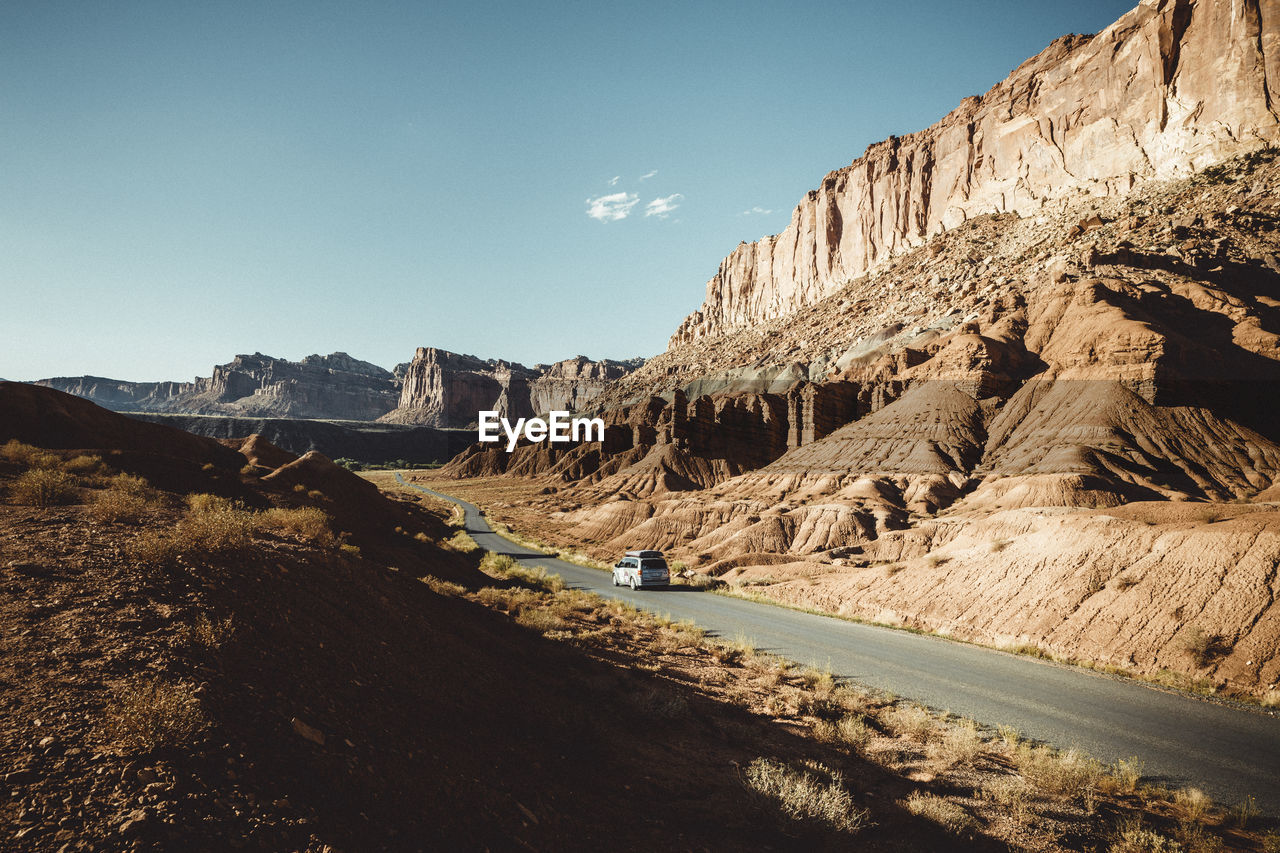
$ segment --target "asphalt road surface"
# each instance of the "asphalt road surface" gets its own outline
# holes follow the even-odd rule
[[[1076,747],[1107,763],[1136,756],[1143,762],[1147,779],[1173,787],[1197,786],[1223,804],[1235,804],[1252,795],[1265,815],[1280,818],[1280,717],[1151,687],[1136,682],[935,637],[861,624],[709,593],[679,589],[634,591],[613,586],[609,574],[539,554],[494,533],[475,505],[417,486],[412,487],[460,504],[465,510],[466,531],[483,547],[562,576],[568,585],[611,597],[676,620],[689,620],[720,638],[748,640],[755,647],[912,700],[939,710],[947,710],[990,726],[1011,725],[1027,737],[1063,748]]]

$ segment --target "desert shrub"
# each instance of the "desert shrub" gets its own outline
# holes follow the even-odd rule
[[[221,553],[240,550],[248,546],[257,521],[254,514],[224,498],[208,494],[193,494],[188,497],[188,510],[175,529],[176,538],[189,550],[206,554]]]
[[[924,708],[913,705],[903,705],[887,709],[881,713],[880,717],[885,726],[893,733],[920,742],[925,742],[935,727],[935,722],[931,715]]]
[[[1144,769],[1143,762],[1136,757],[1118,761],[1112,769],[1111,774],[1120,793],[1135,793],[1143,775]]]
[[[319,508],[307,506],[288,509],[282,508],[272,508],[261,513],[258,520],[261,527],[281,533],[300,537],[322,547],[331,547],[335,540],[330,516]]]
[[[1180,790],[1174,793],[1174,800],[1184,811],[1188,819],[1194,822],[1201,822],[1213,807],[1212,799],[1200,789],[1192,787]]]
[[[465,530],[458,530],[452,537],[443,543],[446,548],[461,553],[472,553],[479,549],[479,546],[474,539]],[[423,541],[430,541],[424,534],[418,534],[423,537]]]
[[[547,610],[541,609],[529,609],[520,611],[514,618],[517,623],[544,633],[563,629],[567,623],[561,617]]]
[[[149,507],[146,499],[130,493],[111,490],[104,490],[95,494],[89,510],[93,517],[102,522],[137,522],[145,515]]]
[[[16,502],[43,508],[72,502],[77,495],[77,482],[75,476],[56,468],[33,468],[19,475],[10,488],[12,496]]]
[[[998,725],[997,730],[998,736],[1005,747],[1011,750],[1015,749],[1021,744],[1022,740],[1020,733],[1014,727],[1005,725]]]
[[[355,558],[361,557],[362,552],[359,546],[349,543],[343,542],[339,547],[340,552],[350,557]]]
[[[446,596],[460,596],[466,594],[466,588],[459,584],[452,582],[443,580],[432,575],[427,575],[420,578],[421,582],[425,584],[436,594]]]
[[[798,768],[764,758],[758,758],[747,767],[745,779],[748,788],[776,804],[791,819],[800,821],[811,820],[819,821],[846,832],[855,833],[867,825],[868,814],[866,810],[856,808],[839,772],[816,762],[808,762]]]
[[[98,455],[80,454],[62,463],[61,467],[68,472],[75,474],[87,474],[100,473],[103,468],[103,461]]]
[[[1254,796],[1246,796],[1244,800],[1232,807],[1229,811],[1229,820],[1241,829],[1247,829],[1253,821],[1261,815],[1261,811]]]
[[[490,552],[481,561],[482,570],[551,592],[558,592],[565,589],[564,580],[557,575],[550,574],[542,567],[523,566],[509,556]]]
[[[1109,848],[1109,853],[1182,853],[1182,845],[1152,830],[1143,827],[1138,819],[1124,823],[1118,830],[1115,839]]]
[[[1047,795],[1067,799],[1086,796],[1092,793],[1105,770],[1098,762],[1082,755],[1074,749],[1059,753],[1048,747],[1036,747],[1023,743],[1014,750],[1012,756],[1015,766],[1028,782]]]
[[[206,718],[198,700],[187,686],[155,680],[131,685],[118,691],[114,702],[110,703],[102,731],[108,741],[128,752],[147,752],[161,748],[182,746],[190,742],[206,726]]]
[[[849,714],[834,722],[820,720],[814,727],[815,736],[825,742],[846,745],[860,750],[865,748],[870,741],[874,733],[862,714]]]
[[[174,563],[184,550],[176,536],[167,531],[159,530],[144,530],[124,545],[125,555],[134,561],[150,565],[168,565]]]
[[[137,522],[155,502],[156,494],[144,478],[132,475],[120,473],[108,479],[103,490],[95,494],[90,509],[91,514],[100,521],[122,521]]]
[[[834,689],[835,685],[834,677],[829,670],[821,670],[810,667],[803,670],[800,674],[801,680],[805,687],[829,693]]]
[[[936,795],[917,792],[913,792],[905,802],[906,809],[913,814],[933,822],[955,835],[971,829],[976,825],[974,819],[959,805]]]
[[[929,745],[928,754],[931,760],[945,768],[971,764],[982,752],[984,743],[976,723],[971,720],[966,720],[957,725],[948,727],[940,738],[934,739]]]
[[[1003,776],[984,783],[978,794],[979,798],[996,805],[1015,822],[1022,823],[1031,815],[1031,793],[1026,780],[1016,776]]]
[[[213,620],[206,613],[201,613],[196,618],[184,631],[188,643],[212,651],[218,649],[233,635],[235,630],[232,618],[228,617],[220,621]]]
[[[994,553],[998,553],[1006,549],[1011,544],[1011,540],[1007,539],[995,539],[990,542],[990,550]]]
[[[1218,635],[1209,633],[1200,628],[1195,628],[1182,639],[1181,646],[1183,651],[1191,657],[1196,666],[1202,668],[1209,665],[1216,658],[1222,655],[1224,651],[1222,638]]]
[[[46,450],[22,442],[15,439],[7,442],[0,447],[0,458],[32,469],[41,468],[59,468],[62,464],[61,457]]]

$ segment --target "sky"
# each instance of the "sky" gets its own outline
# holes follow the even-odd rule
[[[243,352],[293,359],[338,351],[390,368],[424,345],[532,365],[580,355],[618,359],[659,354],[682,319],[702,303],[706,282],[737,244],[782,231],[803,195],[878,140],[930,126],[968,95],[983,93],[1059,35],[1104,29],[1135,2],[1035,0],[765,3],[433,2],[78,2],[7,0],[0,10],[0,378],[22,380],[87,374],[129,380],[189,380]]]

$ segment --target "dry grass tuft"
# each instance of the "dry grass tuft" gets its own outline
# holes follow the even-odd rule
[[[61,466],[63,460],[59,456],[46,450],[22,442],[15,439],[7,442],[0,447],[0,458],[28,468],[56,468]]]
[[[1202,668],[1207,666],[1224,653],[1223,640],[1219,635],[1209,633],[1197,627],[1184,637],[1181,642],[1182,648],[1192,659],[1197,666]]]
[[[225,553],[242,550],[248,546],[257,523],[254,514],[224,498],[209,494],[193,494],[188,497],[188,510],[175,529],[175,535],[187,550],[205,554]]]
[[[185,630],[186,638],[190,644],[212,651],[219,649],[235,632],[235,626],[231,617],[218,621],[212,620],[207,614],[201,613]]]
[[[533,587],[555,593],[565,589],[565,583],[558,575],[550,574],[542,567],[531,567],[520,564],[510,556],[488,552],[482,560],[480,566],[482,570]]]
[[[1192,821],[1197,822],[1203,821],[1213,807],[1213,800],[1200,789],[1192,787],[1177,791],[1174,795],[1174,802],[1183,809],[1187,818]]]
[[[459,584],[452,582],[443,580],[432,575],[427,575],[420,578],[421,582],[425,584],[436,594],[446,596],[460,596],[466,594],[466,588]]]
[[[107,481],[105,488],[95,494],[89,509],[92,516],[101,522],[124,522],[135,523],[141,520],[158,502],[158,495],[143,478],[127,474],[118,474]]]
[[[19,475],[10,488],[11,495],[16,502],[43,508],[70,503],[78,496],[77,480],[72,474],[57,468],[36,467]]]
[[[880,713],[880,721],[894,734],[919,742],[925,742],[934,729],[935,721],[926,709],[915,705],[901,705],[886,709]]]
[[[100,456],[89,454],[81,454],[64,461],[61,466],[64,470],[74,474],[81,475],[102,474],[106,469]]]
[[[814,726],[815,737],[824,742],[848,746],[858,750],[864,750],[874,735],[874,731],[868,723],[865,716],[856,713],[847,715],[835,722],[820,720]]]
[[[188,686],[155,680],[132,685],[119,691],[103,723],[103,733],[110,742],[128,752],[149,752],[161,748],[185,746],[206,726],[206,719],[200,704]]]
[[[1175,841],[1142,826],[1140,820],[1135,819],[1120,826],[1115,838],[1109,848],[1109,853],[1182,853],[1183,847]]]
[[[558,615],[548,610],[540,609],[526,609],[517,613],[514,619],[517,623],[544,633],[565,629],[566,621]]]
[[[258,526],[278,533],[295,536],[311,542],[321,547],[332,547],[336,540],[332,527],[331,517],[322,510],[316,507],[305,506],[290,509],[274,508],[262,512],[257,519]]]
[[[971,720],[965,720],[957,725],[947,727],[940,737],[930,741],[928,748],[928,757],[941,769],[948,769],[955,766],[972,764],[982,752],[984,748],[984,741],[975,722]]]
[[[1022,743],[1012,751],[1011,757],[1018,770],[1029,782],[1046,795],[1064,800],[1090,797],[1105,772],[1103,766],[1095,760],[1084,756],[1074,749],[1060,752],[1044,746],[1037,747]]]
[[[843,832],[856,833],[867,825],[868,814],[866,810],[856,808],[840,773],[816,762],[806,762],[802,767],[796,768],[765,758],[758,758],[746,769],[745,780],[748,788],[775,803],[791,819],[801,821],[811,820],[825,823]]]
[[[936,795],[917,792],[913,792],[903,804],[910,813],[932,821],[953,834],[959,834],[975,828],[976,823],[965,809],[957,804]]]
[[[1024,823],[1034,814],[1031,803],[1031,790],[1025,779],[1017,776],[1003,776],[983,784],[978,794],[978,798],[997,806],[1016,823]]]
[[[468,554],[479,550],[479,544],[464,530],[459,530],[449,539],[444,541],[442,544],[445,548],[459,553]],[[420,537],[419,541],[426,542],[430,541],[426,534],[422,533],[417,535]]]

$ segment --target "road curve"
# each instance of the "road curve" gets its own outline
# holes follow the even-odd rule
[[[467,502],[406,482],[397,474],[400,483],[458,504],[465,510],[465,528],[481,547],[561,575],[567,583],[678,620],[690,620],[718,637],[748,639],[755,647],[912,700],[968,717],[987,725],[1011,725],[1025,736],[1063,748],[1076,747],[1105,762],[1138,756],[1149,779],[1173,787],[1198,786],[1220,802],[1233,805],[1252,795],[1265,815],[1280,818],[1280,718],[1266,713],[1212,702],[1131,681],[935,637],[850,622],[729,597],[680,589],[635,591],[614,587],[605,573],[543,555],[494,533],[477,507]]]

